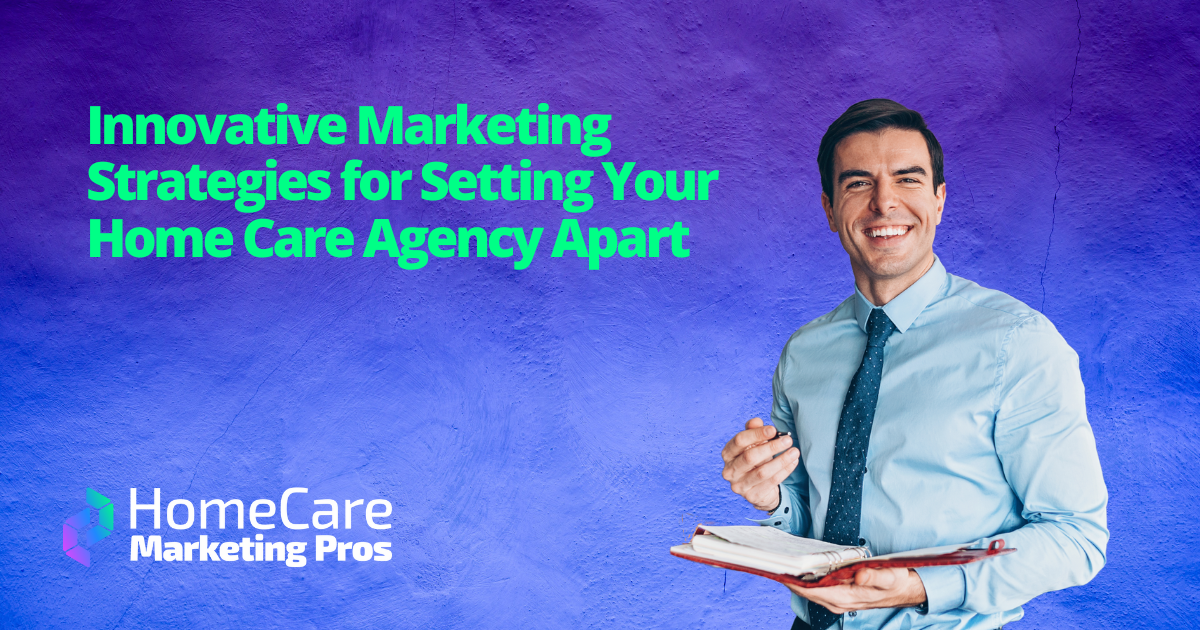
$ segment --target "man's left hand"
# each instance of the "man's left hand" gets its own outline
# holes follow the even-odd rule
[[[916,606],[926,601],[926,593],[919,575],[911,569],[885,568],[881,569],[863,569],[858,571],[852,584],[825,587],[807,588],[789,586],[790,590],[801,597],[821,605],[836,614],[857,610],[880,608],[895,608]]]

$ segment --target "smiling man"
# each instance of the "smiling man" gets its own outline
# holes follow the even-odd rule
[[[733,490],[769,516],[758,522],[796,534],[846,545],[865,545],[875,554],[1002,539],[1018,552],[972,565],[860,571],[852,585],[793,590],[794,628],[876,629],[943,628],[991,630],[1022,617],[1022,604],[1042,593],[1088,582],[1105,562],[1107,494],[1086,412],[1077,356],[1044,316],[1009,296],[947,273],[932,247],[946,199],[941,147],[919,114],[887,99],[873,99],[853,105],[827,129],[818,154],[826,219],[848,253],[856,292],[827,314],[800,328],[785,345],[774,378],[773,427],[753,418],[723,449],[724,473]]]

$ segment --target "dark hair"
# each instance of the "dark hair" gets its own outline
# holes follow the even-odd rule
[[[833,165],[836,146],[846,137],[859,132],[872,132],[890,128],[909,129],[920,132],[924,138],[930,155],[935,190],[944,183],[943,152],[938,140],[927,127],[921,114],[889,99],[870,99],[856,103],[850,107],[829,126],[820,143],[817,158],[823,192],[833,202]]]

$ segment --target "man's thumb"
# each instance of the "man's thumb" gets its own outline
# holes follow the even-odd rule
[[[885,570],[863,569],[855,574],[855,585],[883,589],[890,587],[894,581],[889,571]]]

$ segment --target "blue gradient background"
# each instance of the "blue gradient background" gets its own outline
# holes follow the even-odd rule
[[[935,248],[949,270],[1043,309],[1080,355],[1092,422],[1111,495],[1109,565],[1090,585],[1034,599],[1018,628],[1187,627],[1200,613],[1197,538],[1200,387],[1196,220],[1200,76],[1197,8],[1190,2],[845,2],[824,4],[463,2],[389,3],[9,3],[0,31],[0,627],[787,628],[791,617],[784,590],[773,582],[686,563],[666,555],[699,522],[734,522],[753,514],[720,478],[719,448],[747,417],[768,410],[770,375],[785,338],[853,291],[847,258],[821,217],[815,154],[824,127],[856,100],[885,95],[924,113],[945,147],[949,198]],[[607,261],[591,273],[583,260],[548,258],[550,238],[566,213],[555,203],[366,202],[277,203],[257,214],[283,225],[350,226],[361,244],[374,217],[409,226],[546,226],[540,257],[524,272],[496,258],[437,260],[421,271],[402,271],[387,259],[94,259],[87,256],[87,219],[124,218],[126,226],[227,225],[237,237],[249,218],[223,202],[88,202],[86,168],[97,160],[151,167],[255,168],[271,156],[283,167],[333,170],[355,157],[376,168],[413,168],[436,158],[465,169],[532,158],[536,167],[601,169],[571,147],[89,146],[86,107],[131,113],[253,113],[282,101],[295,113],[341,113],[353,124],[358,104],[402,104],[410,112],[449,113],[461,101],[479,113],[515,113],[545,100],[555,112],[612,114],[610,160],[658,169],[720,168],[711,202],[601,202],[581,218],[584,226],[689,225],[692,257]],[[396,507],[391,530],[336,530],[341,539],[392,541],[392,563],[313,562],[301,570],[262,564],[128,562],[127,496],[132,486],[174,498],[277,498],[287,486],[310,487],[308,498],[388,498]],[[115,499],[118,534],[95,546],[90,570],[65,557],[59,544],[61,522],[81,508],[88,485]],[[276,528],[267,539],[313,539]]]

